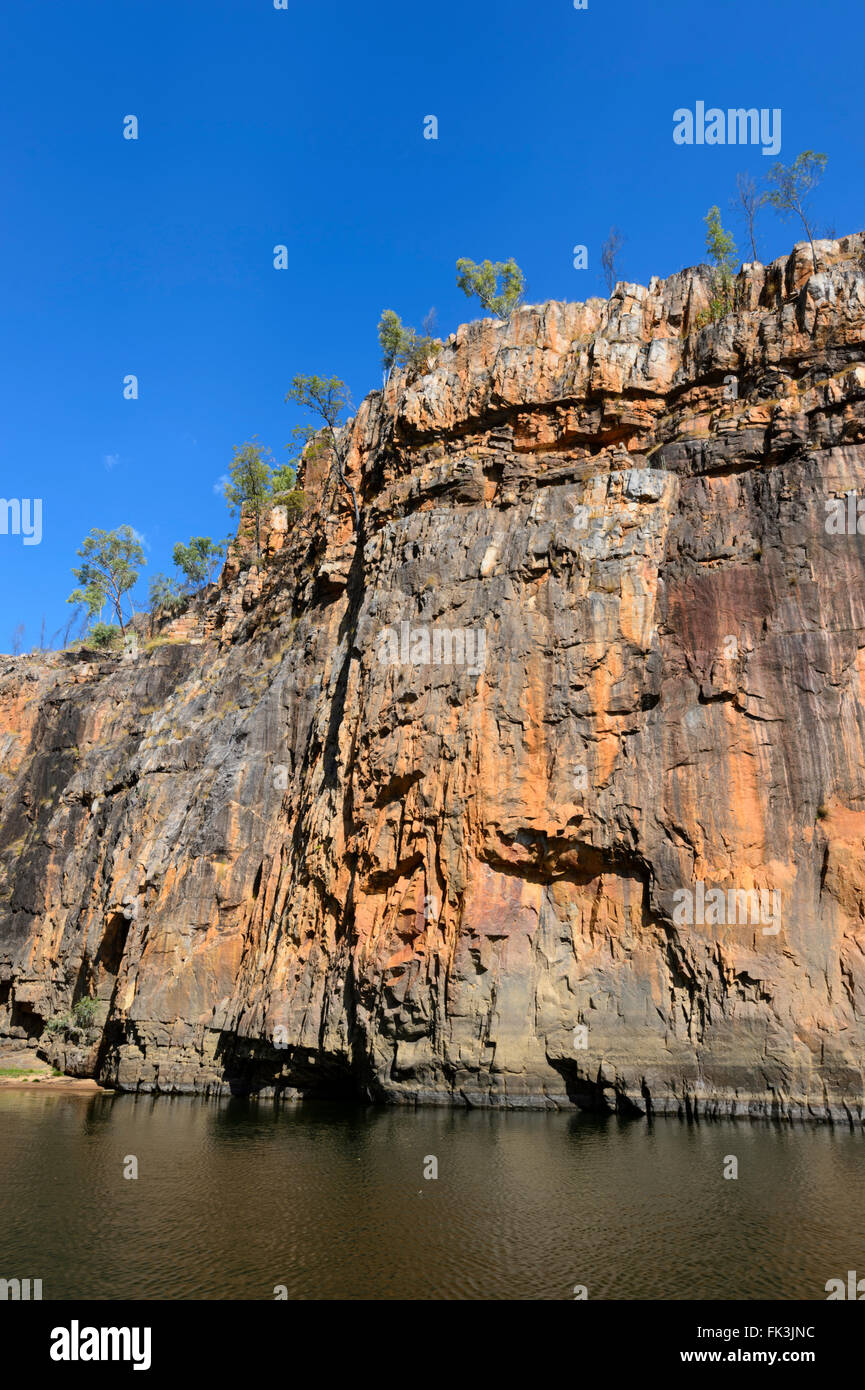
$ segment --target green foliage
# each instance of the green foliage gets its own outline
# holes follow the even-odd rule
[[[525,277],[514,259],[493,263],[487,260],[477,264],[468,258],[461,258],[456,262],[457,276],[457,285],[467,297],[477,296],[482,306],[501,319],[508,319],[522,299],[525,288]]]
[[[817,185],[822,177],[827,161],[826,154],[808,150],[798,155],[792,166],[785,166],[780,162],[775,164],[767,177],[767,181],[775,186],[767,192],[767,201],[781,212],[788,214],[798,212],[804,200]]]
[[[303,490],[297,487],[297,472],[295,467],[290,464],[286,464],[274,471],[272,478],[274,501],[285,508],[289,525],[293,524],[305,509],[307,502],[306,494]]]
[[[209,536],[191,537],[189,544],[178,543],[174,546],[172,558],[174,563],[184,576],[187,586],[194,590],[212,582],[225,556],[225,545],[213,541]]]
[[[443,349],[441,340],[425,335],[420,335],[413,339],[407,361],[409,366],[417,370],[421,369],[428,364],[430,358],[435,356]]]
[[[406,331],[398,315],[392,310],[388,309],[383,311],[378,327],[378,335],[382,353],[382,364],[388,375],[398,361],[400,356],[404,349]]]
[[[289,524],[293,524],[303,513],[307,504],[307,498],[305,493],[302,489],[296,488],[280,497],[280,505],[285,507]]]
[[[351,398],[346,384],[337,377],[326,378],[316,375],[296,374],[285,397],[286,402],[299,405],[314,415],[323,425],[327,444],[333,450],[335,465],[340,482],[349,494],[352,504],[355,529],[360,529],[360,511],[355,489],[346,475],[343,449],[337,436],[337,430],[341,423],[344,412],[351,408]],[[297,426],[293,432],[294,440],[302,446],[309,445],[320,431],[311,426]]]
[[[733,283],[738,263],[738,253],[732,234],[726,231],[721,224],[719,207],[711,206],[704,220],[707,226],[706,249],[714,264],[713,293],[708,312],[708,320],[715,323],[733,308]]]
[[[343,413],[352,406],[347,386],[341,379],[334,377],[326,378],[315,375],[296,374],[293,379],[291,386],[285,397],[286,402],[296,404],[308,410],[320,419],[333,438],[341,421]],[[305,432],[302,426],[296,434],[300,435]]]
[[[131,526],[123,525],[115,530],[107,531],[96,528],[92,530],[77,553],[85,563],[71,570],[79,586],[69,597],[66,602],[85,605],[89,618],[101,611],[107,603],[113,608],[121,629],[124,633],[123,600],[126,596],[131,612],[135,612],[128,596],[138,579],[137,567],[146,564],[141,544]]]
[[[95,1021],[98,1008],[98,1002],[91,998],[80,998],[73,1007],[73,1022],[75,1026],[84,1029],[90,1028]]]
[[[239,512],[244,505],[253,508],[257,505],[263,506],[269,499],[271,491],[270,482],[271,477],[270,450],[258,445],[254,439],[234,449],[233,457],[229,466],[229,477],[225,484],[224,494],[232,511]]]
[[[311,427],[296,427],[293,433],[296,440],[300,438],[303,444],[303,454],[312,460],[320,458],[330,450],[332,446],[331,440],[327,433]]]
[[[290,464],[283,464],[273,472],[271,481],[274,498],[291,492],[296,489],[297,472],[295,467]]]
[[[88,639],[96,647],[101,649],[113,646],[121,636],[121,629],[116,625],[99,622],[93,625],[88,632]]]
[[[57,1015],[48,1020],[45,1025],[44,1031],[51,1035],[62,1033],[71,1025],[71,1017],[67,1014],[65,1015]]]
[[[382,352],[382,363],[388,375],[395,366],[409,366],[417,369],[425,365],[430,357],[441,350],[442,343],[427,332],[420,334],[412,327],[403,325],[398,315],[393,310],[384,310],[378,326],[378,334]]]
[[[721,224],[719,208],[715,205],[711,207],[704,220],[707,227],[706,248],[723,282],[730,284],[735,274],[738,263],[738,254],[733,235],[726,231]]]
[[[149,591],[149,611],[152,619],[161,611],[173,616],[182,611],[186,600],[180,590],[176,580],[160,573],[153,576]]]
[[[224,493],[232,513],[241,512],[244,507],[253,515],[255,521],[257,557],[261,559],[260,530],[261,517],[270,503],[272,494],[271,477],[270,450],[259,446],[255,438],[236,448],[229,468],[229,478],[225,485]]]
[[[799,154],[792,165],[786,166],[779,162],[774,165],[767,176],[767,181],[771,186],[766,195],[766,200],[784,218],[794,215],[798,216],[802,222],[811,247],[814,269],[817,270],[817,259],[808,214],[808,201],[811,193],[821,180],[827,161],[826,154],[807,150]]]

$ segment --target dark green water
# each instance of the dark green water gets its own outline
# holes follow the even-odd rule
[[[266,1103],[165,1098],[65,1096],[8,1090],[0,1098],[0,1277],[43,1278],[43,1298],[273,1299],[275,1285],[286,1285],[289,1298],[570,1299],[576,1284],[586,1285],[590,1299],[826,1299],[825,1281],[865,1267],[864,1139],[845,1131],[726,1122],[690,1126],[670,1119],[648,1125],[569,1114],[386,1110],[315,1105],[276,1110]],[[738,1157],[738,1180],[722,1177],[726,1155]],[[139,1179],[123,1179],[124,1159],[138,1157]],[[428,1155],[438,1159],[438,1179],[422,1176]]]

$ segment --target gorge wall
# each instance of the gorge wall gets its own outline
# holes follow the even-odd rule
[[[56,1064],[128,1090],[357,1095],[385,1101],[510,1106],[593,1106],[662,1113],[770,1114],[861,1123],[865,1101],[865,537],[840,524],[830,499],[865,493],[865,237],[861,234],[809,248],[739,274],[734,312],[701,328],[711,280],[706,267],[616,291],[610,300],[522,307],[507,326],[487,319],[460,328],[423,376],[401,372],[363,401],[347,433],[348,470],[363,506],[359,538],[325,455],[306,463],[307,513],[290,529],[278,509],[270,517],[264,565],[234,563],[157,646],[131,660],[80,651],[0,658],[0,1035],[33,1039]],[[83,996],[98,1000],[98,1028],[86,1045],[52,1023]]]

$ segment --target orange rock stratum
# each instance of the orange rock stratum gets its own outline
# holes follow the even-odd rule
[[[235,561],[154,649],[129,660],[83,651],[0,658],[0,1033],[64,1069],[122,1089],[355,1095],[388,1101],[528,1107],[582,1105],[661,1113],[777,1114],[862,1122],[865,1093],[865,536],[857,532],[857,498],[865,494],[865,235],[810,248],[739,274],[736,311],[702,327],[710,277],[705,266],[643,287],[621,283],[610,300],[522,307],[508,324],[485,320],[459,328],[425,375],[398,374],[363,401],[347,433],[348,472],[363,506],[359,535],[326,453],[306,463],[307,512],[293,526],[278,508],[269,517],[264,564]],[[72,1030],[61,1022],[82,996],[97,999],[95,1027]]]

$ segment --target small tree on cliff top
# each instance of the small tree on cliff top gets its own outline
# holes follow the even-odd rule
[[[208,536],[191,537],[188,545],[179,542],[174,547],[172,556],[175,566],[183,573],[187,586],[192,589],[211,583],[225,556],[225,545],[214,541]]]
[[[733,282],[738,262],[737,249],[732,235],[722,227],[718,206],[712,206],[704,220],[707,227],[706,248],[715,266],[714,283],[714,296],[711,315],[714,320],[732,307],[733,291]]]
[[[406,331],[395,311],[388,309],[383,311],[378,327],[378,336],[382,354],[382,365],[385,371],[387,380],[405,345]]]
[[[156,616],[162,611],[173,617],[182,610],[186,601],[180,590],[176,580],[161,573],[152,576],[149,591],[150,632],[152,636]]]
[[[382,364],[385,370],[385,385],[394,366],[412,366],[419,369],[425,365],[428,359],[441,349],[441,341],[430,334],[434,310],[429,313],[424,322],[424,334],[419,334],[415,328],[403,324],[394,310],[384,310],[378,326],[379,341],[382,351]]]
[[[808,200],[810,194],[821,180],[827,161],[826,154],[807,150],[799,155],[790,167],[777,162],[767,175],[767,182],[774,186],[766,193],[766,200],[785,218],[795,214],[801,220],[811,248],[814,271],[817,272],[817,260],[812,233],[808,217]]]
[[[325,431],[327,443],[333,452],[335,467],[340,481],[351,499],[355,530],[360,530],[360,511],[355,489],[345,474],[345,444],[340,442],[337,432],[341,424],[343,413],[351,408],[350,394],[345,383],[339,377],[325,378],[315,375],[296,374],[284,400],[299,405],[308,410],[321,421]],[[294,440],[302,446],[310,442],[321,429],[311,426],[297,426],[293,432]]]
[[[457,285],[467,297],[477,296],[483,307],[503,320],[508,320],[524,296],[525,276],[513,258],[505,262],[492,263],[488,259],[478,264],[467,258],[461,258],[456,262],[457,276]]]
[[[229,478],[225,485],[224,494],[233,513],[241,512],[244,506],[253,514],[255,521],[256,545],[257,558],[261,561],[260,528],[261,518],[267,507],[271,497],[271,466],[269,462],[270,450],[260,447],[254,439],[236,448],[229,469]]]
[[[90,618],[107,604],[113,607],[122,632],[124,632],[123,599],[127,600],[130,610],[134,615],[134,609],[129,595],[138,578],[137,566],[147,564],[140,541],[132,526],[124,525],[112,531],[93,528],[77,553],[85,563],[71,570],[79,586],[68,598],[66,602],[84,605]]]

